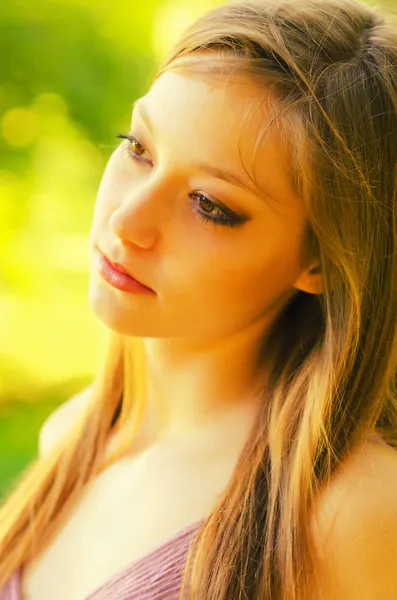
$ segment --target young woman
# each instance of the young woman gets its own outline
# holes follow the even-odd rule
[[[396,392],[397,344],[397,27],[391,15],[353,0],[260,0],[224,3],[201,17],[184,33],[158,72],[148,92],[135,103],[130,128],[109,160],[99,189],[90,238],[90,307],[109,330],[109,345],[94,383],[52,414],[40,433],[40,455],[18,481],[0,512],[0,598],[21,600],[146,599],[233,600],[392,600],[397,597],[397,409]]]

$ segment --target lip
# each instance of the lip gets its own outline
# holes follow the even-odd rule
[[[128,270],[120,263],[116,261],[113,261],[108,255],[98,248],[99,253],[106,259],[112,268],[121,273],[126,275],[134,280],[134,282],[140,285],[148,290],[152,292],[154,291],[149,287],[139,280]]]
[[[137,281],[139,281],[128,271],[123,266],[123,265],[115,261],[110,260],[108,257],[106,257],[115,269],[116,268],[119,272],[124,273],[132,277]],[[141,283],[143,282],[138,282]]]

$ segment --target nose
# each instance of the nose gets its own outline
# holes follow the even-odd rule
[[[136,182],[132,190],[130,185],[123,193],[121,203],[112,214],[110,218],[110,228],[117,237],[144,246],[153,244],[158,235],[161,228],[166,222],[171,209],[172,199],[170,186],[163,179],[152,177],[149,180]]]

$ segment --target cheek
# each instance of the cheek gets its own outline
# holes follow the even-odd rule
[[[222,311],[236,311],[253,314],[262,310],[264,306],[271,304],[290,290],[297,276],[293,250],[290,256],[286,254],[285,248],[277,247],[261,253],[257,244],[255,248],[241,250],[235,253],[227,253],[222,259],[220,255],[204,258],[197,250],[195,255],[200,257],[200,261],[190,261],[190,275],[188,275],[189,266],[185,268],[186,275],[181,278],[190,283],[184,286],[185,291],[193,301],[200,302],[203,306],[211,304],[213,308]]]
[[[168,264],[168,275],[165,275],[165,280],[169,282],[169,290],[178,304],[190,304],[200,311],[206,311],[227,305],[234,305],[240,301],[250,304],[253,297],[257,293],[258,283],[263,278],[264,266],[258,268],[254,263],[254,259],[242,252],[234,253],[223,248],[222,251],[213,252],[213,247],[209,248],[208,242],[201,246],[196,243],[187,251],[186,247],[183,255],[178,254],[172,262]]]

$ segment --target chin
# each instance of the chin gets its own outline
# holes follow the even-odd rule
[[[95,276],[91,278],[88,294],[88,300],[89,306],[93,314],[105,325],[109,328],[121,334],[126,334],[125,327],[127,319],[126,311],[121,309],[113,290],[105,290],[103,285],[96,281]]]
[[[148,324],[142,319],[142,311],[134,309],[130,306],[126,306],[122,301],[116,290],[109,289],[105,289],[95,281],[91,280],[88,295],[88,301],[91,311],[98,320],[109,329],[121,335],[133,337],[157,337],[156,333],[153,329],[154,326],[152,322]]]

